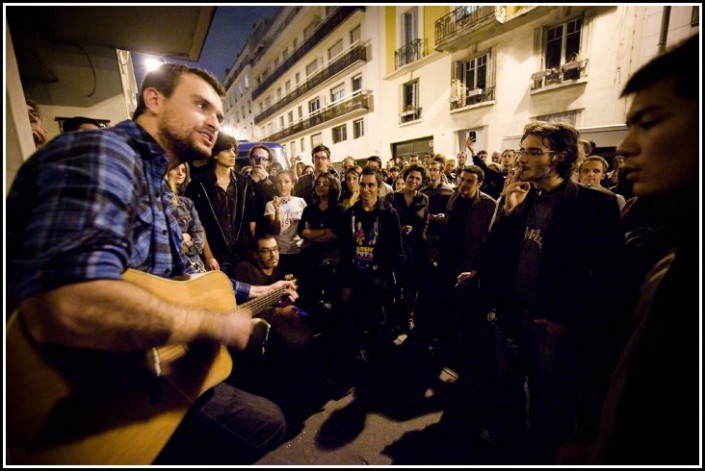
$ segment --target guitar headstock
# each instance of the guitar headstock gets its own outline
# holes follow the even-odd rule
[[[285,274],[284,276],[284,280],[293,282],[295,286],[294,285],[295,289],[298,289],[298,286],[296,285],[297,281],[293,274]]]

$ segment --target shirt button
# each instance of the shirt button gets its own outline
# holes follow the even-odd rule
[[[167,234],[167,230],[163,230],[162,232],[165,236]]]

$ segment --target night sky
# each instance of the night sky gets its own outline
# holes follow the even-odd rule
[[[252,26],[257,19],[263,17],[272,17],[279,6],[218,6],[215,13],[209,32],[198,62],[167,58],[167,62],[177,62],[206,69],[215,75],[220,81],[224,81],[227,69],[231,67],[244,45],[247,38],[252,30]],[[136,79],[139,84],[145,72],[145,67],[141,64],[146,56],[133,52],[133,57]]]

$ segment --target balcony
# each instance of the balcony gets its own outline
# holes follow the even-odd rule
[[[359,61],[365,62],[367,59],[367,46],[361,44],[352,48],[338,59],[334,62],[311,77],[305,82],[290,93],[284,96],[273,105],[263,111],[254,118],[255,124],[259,124],[306,93],[315,88],[327,80],[348,69]]]
[[[488,32],[494,25],[503,24],[506,18],[507,10],[505,6],[478,6],[474,7],[461,7],[457,8],[450,13],[436,20],[435,25],[435,46],[436,51],[450,50],[467,46],[465,44],[460,44],[469,40],[470,35],[476,36],[480,31]],[[474,41],[480,38],[474,37]]]
[[[420,59],[426,55],[424,49],[423,39],[416,39],[403,46],[395,51],[395,70]]]
[[[399,115],[400,118],[398,123],[402,124],[406,123],[420,119],[421,117],[422,107],[409,106]]]
[[[260,96],[264,91],[283,75],[329,34],[339,26],[351,15],[357,10],[361,9],[364,10],[365,6],[341,6],[316,29],[314,33],[297,49],[275,70],[269,75],[253,90],[252,95],[253,100]]]
[[[576,60],[566,63],[561,66],[540,71],[532,74],[531,77],[532,83],[531,90],[537,90],[549,88],[553,86],[573,83],[586,76],[586,67],[588,63],[588,59]]]
[[[311,129],[319,125],[332,120],[349,114],[359,110],[369,110],[372,102],[372,93],[368,90],[361,90],[340,101],[334,102],[321,110],[305,119],[295,122],[278,132],[263,138],[264,141],[281,141],[291,136]]]
[[[488,88],[478,88],[469,90],[465,93],[460,93],[450,97],[450,109],[451,111],[494,100],[494,87],[490,87]]]

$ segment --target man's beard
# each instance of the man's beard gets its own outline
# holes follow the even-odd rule
[[[162,130],[162,135],[167,142],[173,153],[179,162],[191,162],[195,160],[202,159],[210,157],[210,152],[198,147],[187,138],[180,137],[165,127]]]

